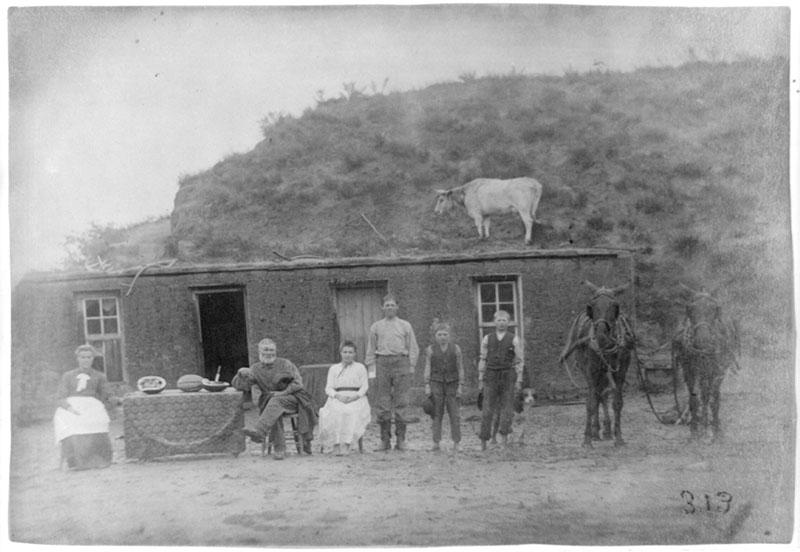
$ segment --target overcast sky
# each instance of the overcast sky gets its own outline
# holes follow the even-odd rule
[[[66,235],[84,232],[92,222],[125,225],[171,212],[179,176],[205,170],[230,153],[250,151],[260,139],[259,120],[272,111],[300,115],[321,88],[327,97],[338,96],[344,82],[380,86],[388,79],[387,91],[403,91],[457,78],[461,73],[474,72],[478,76],[516,71],[532,74],[590,70],[599,61],[608,69],[626,71],[645,66],[678,64],[690,60],[690,47],[700,59],[732,61],[747,56],[789,55],[789,11],[784,8],[577,7],[565,5],[448,5],[438,6],[287,8],[265,7],[225,8],[21,8],[8,12],[9,82],[9,191],[11,274],[13,283],[27,270],[59,267]]]

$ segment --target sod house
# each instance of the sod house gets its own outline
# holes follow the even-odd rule
[[[120,395],[135,388],[139,377],[160,374],[172,388],[182,374],[195,374],[230,381],[237,369],[257,360],[257,343],[265,336],[276,340],[279,354],[298,364],[323,367],[338,360],[338,343],[349,338],[358,344],[358,359],[363,361],[369,325],[381,317],[381,298],[391,291],[400,303],[400,316],[412,324],[421,350],[432,342],[430,328],[434,318],[452,323],[454,341],[463,348],[468,389],[475,389],[480,338],[491,329],[494,310],[503,309],[511,313],[513,330],[524,340],[526,386],[532,386],[541,398],[576,390],[557,360],[571,321],[591,296],[583,280],[610,287],[632,282],[633,261],[629,253],[621,251],[565,249],[381,258],[307,259],[263,263],[148,267],[101,273],[53,273],[28,275],[15,287],[12,299],[12,411],[16,418],[29,419],[52,415],[52,394],[61,373],[76,366],[73,352],[78,344],[90,342],[104,354],[96,362]],[[621,295],[623,311],[633,314],[634,288]],[[415,376],[416,386],[423,386],[421,358]]]

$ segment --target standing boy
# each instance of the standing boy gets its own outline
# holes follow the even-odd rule
[[[392,414],[394,414],[396,443],[395,448],[400,451],[405,450],[406,430],[408,419],[404,411],[408,404],[408,395],[419,352],[413,329],[408,322],[397,317],[398,305],[393,295],[389,294],[383,298],[382,309],[385,317],[371,325],[365,357],[369,378],[375,378],[377,419],[381,432],[381,445],[379,450],[386,451],[391,450],[391,430]]]
[[[426,347],[424,366],[425,392],[427,396],[433,396],[433,413],[432,428],[434,445],[432,451],[439,451],[442,434],[442,421],[446,409],[449,417],[451,434],[454,452],[459,451],[461,438],[459,402],[463,391],[464,373],[461,348],[456,344],[451,342],[450,324],[438,322],[433,325],[435,343]]]
[[[485,336],[481,343],[480,358],[478,369],[478,385],[484,396],[480,433],[481,449],[485,451],[487,442],[491,437],[493,420],[497,410],[500,414],[499,431],[503,445],[507,444],[513,418],[513,400],[516,392],[521,389],[523,374],[523,349],[519,338],[508,330],[510,316],[506,311],[498,310],[494,315],[495,331]]]

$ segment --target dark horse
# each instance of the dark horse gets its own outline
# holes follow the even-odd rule
[[[609,394],[613,395],[614,425],[613,434],[616,446],[625,445],[622,437],[620,421],[623,404],[623,388],[635,341],[634,332],[623,314],[616,298],[628,285],[612,288],[599,287],[587,281],[586,285],[592,289],[593,295],[585,310],[576,317],[570,329],[568,339],[559,359],[569,370],[566,360],[574,351],[577,366],[584,376],[588,386],[586,409],[587,415],[583,446],[592,447],[591,440],[600,440],[599,405],[603,406],[603,439],[610,439],[612,435],[607,400]]]
[[[673,337],[672,348],[673,370],[682,369],[689,396],[689,407],[691,439],[701,438],[701,426],[704,433],[709,429],[708,409],[711,410],[710,428],[712,440],[722,436],[719,417],[721,386],[727,367],[736,363],[736,335],[735,328],[724,323],[721,316],[721,308],[717,302],[709,293],[691,290],[693,295],[686,307],[686,320]]]

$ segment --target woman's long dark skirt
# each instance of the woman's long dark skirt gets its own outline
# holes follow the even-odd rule
[[[61,457],[69,469],[80,469],[103,468],[111,464],[113,455],[109,433],[74,435],[61,440]]]

